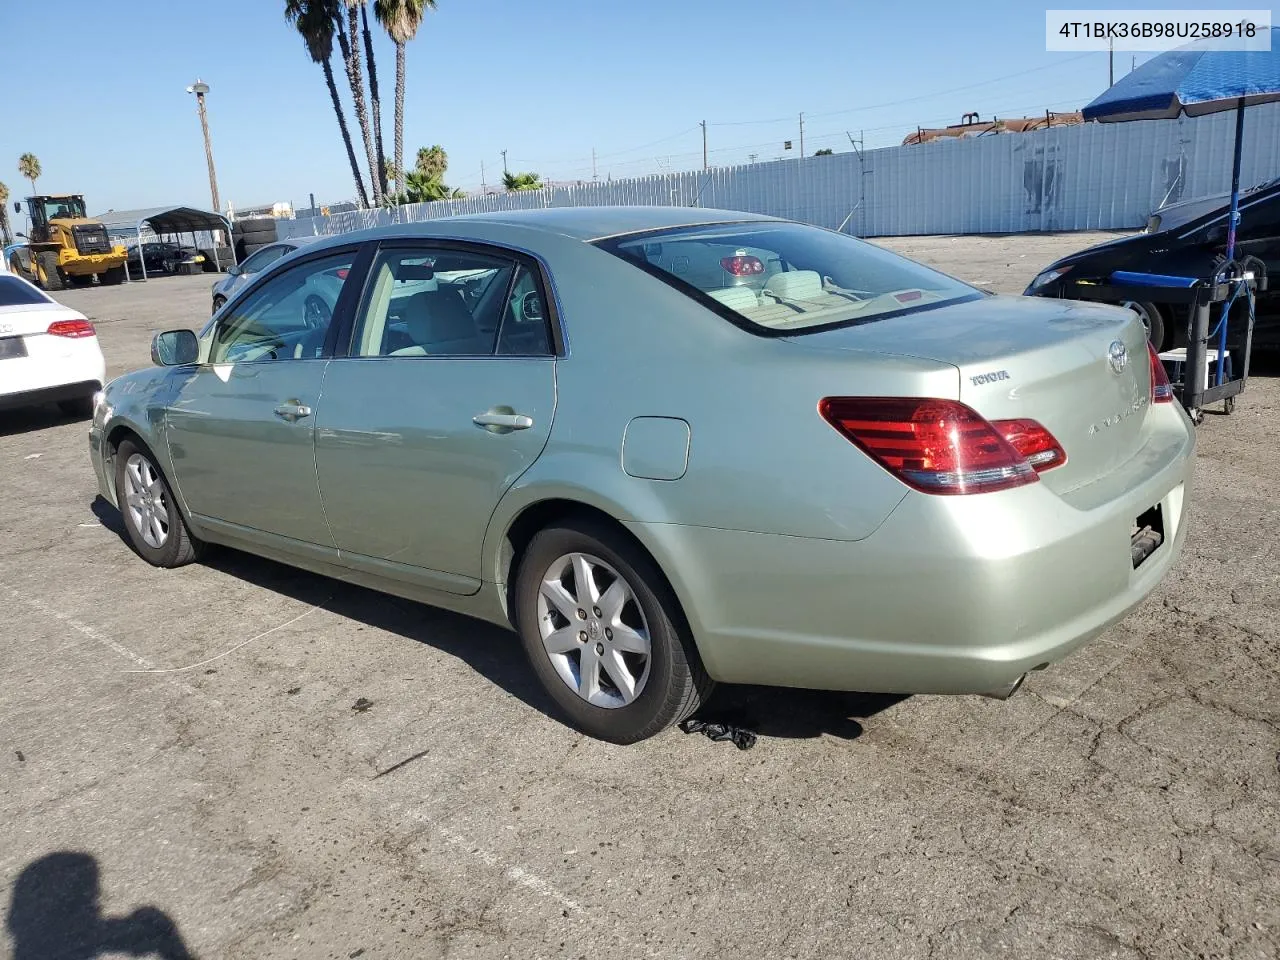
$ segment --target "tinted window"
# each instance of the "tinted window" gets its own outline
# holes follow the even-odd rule
[[[519,265],[498,338],[497,351],[498,355],[548,355],[553,353],[549,332],[548,319],[541,289],[534,271],[523,265]]]
[[[310,359],[322,356],[325,338],[341,292],[355,257],[354,252],[348,251],[298,264],[271,278],[247,294],[230,312],[220,317],[210,350],[209,363],[293,359]]]
[[[48,303],[52,301],[37,289],[11,276],[0,276],[0,306],[21,306]]]
[[[729,313],[741,325],[769,332],[789,333],[884,318],[891,315],[983,296],[975,288],[866,242],[835,232],[800,224],[758,222],[674,229],[598,242],[601,247],[661,277],[710,306]]]
[[[273,246],[258,251],[240,264],[242,273],[249,274],[259,272],[282,257],[285,253],[290,252],[285,246]]]
[[[369,275],[353,355],[410,357],[492,355],[503,316],[509,305],[511,281],[517,265],[513,260],[469,252],[423,246],[381,251],[375,259]]]

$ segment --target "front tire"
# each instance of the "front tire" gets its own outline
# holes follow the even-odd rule
[[[39,286],[46,291],[61,291],[64,287],[64,281],[58,263],[58,254],[46,251],[35,254],[36,274],[39,281]]]
[[[1148,340],[1157,351],[1163,349],[1165,338],[1165,331],[1164,320],[1159,308],[1154,303],[1137,301],[1122,301],[1119,305],[1127,308],[1138,314],[1148,335]]]
[[[197,559],[202,545],[189,532],[168,483],[149,452],[131,440],[126,440],[120,444],[115,457],[116,496],[130,545],[143,559],[155,566],[169,568],[182,566]]]
[[[516,579],[515,604],[518,631],[533,670],[567,721],[582,733],[607,742],[627,745],[651,737],[692,714],[708,698],[714,685],[706,673],[674,596],[653,561],[640,548],[601,524],[581,522],[544,529],[533,538],[521,559]]]

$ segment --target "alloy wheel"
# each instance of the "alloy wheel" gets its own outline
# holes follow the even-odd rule
[[[125,471],[126,483],[125,499],[133,527],[149,547],[160,549],[169,538],[170,507],[167,495],[158,473],[150,461],[140,453],[134,453],[127,459]]]
[[[595,556],[575,552],[558,557],[549,567],[540,582],[537,607],[538,625],[543,647],[558,676],[578,696],[592,705],[607,708],[627,707],[642,693],[650,673],[652,647],[648,625],[634,590],[615,569]]]

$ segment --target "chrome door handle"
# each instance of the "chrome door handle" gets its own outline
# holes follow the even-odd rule
[[[288,402],[276,406],[274,410],[275,415],[290,422],[295,422],[300,419],[310,416],[312,412],[311,407],[295,402]]]
[[[479,426],[504,428],[508,430],[521,430],[531,428],[534,423],[533,419],[525,415],[518,414],[486,413],[473,417],[473,422]]]

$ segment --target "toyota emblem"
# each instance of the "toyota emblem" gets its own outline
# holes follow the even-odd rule
[[[1110,366],[1113,372],[1118,375],[1122,373],[1128,364],[1128,355],[1126,346],[1121,341],[1117,340],[1111,343],[1108,350],[1108,358]]]

